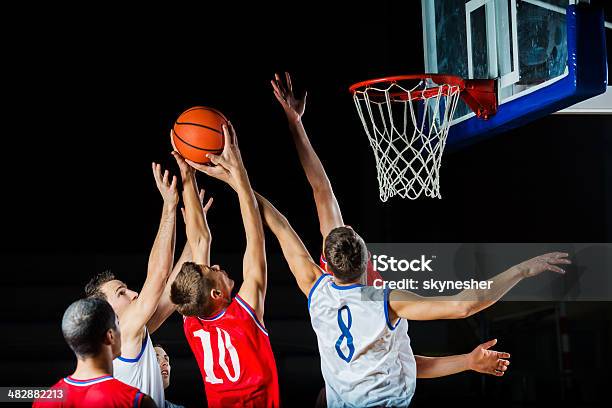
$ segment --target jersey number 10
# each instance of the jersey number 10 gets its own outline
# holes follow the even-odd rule
[[[240,375],[240,363],[238,355],[235,348],[232,344],[228,333],[224,330],[217,327],[218,362],[229,381],[236,382]],[[202,329],[193,332],[193,335],[201,340],[203,349],[204,365],[204,370],[206,374],[205,381],[214,384],[220,384],[224,382],[223,379],[216,377],[213,369],[214,363],[210,333]],[[231,375],[225,360],[226,350],[229,354],[232,367],[233,375]]]

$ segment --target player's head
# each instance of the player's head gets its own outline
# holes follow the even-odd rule
[[[327,262],[327,267],[330,268],[336,278],[342,282],[348,283],[358,281],[366,270],[368,259],[368,255],[367,248],[362,238],[351,228],[346,226],[342,226],[333,229],[328,235],[325,240],[324,247],[324,255]]]
[[[231,292],[234,285],[234,281],[228,277],[227,273],[216,264],[211,267],[190,262],[185,262],[173,283],[171,287],[171,301],[177,305],[177,310],[182,314],[186,316],[199,316],[203,317],[210,316],[224,307],[228,304],[231,298]]]
[[[121,355],[121,338],[117,316],[109,303],[102,299],[96,298],[84,298],[76,301],[69,306],[64,313],[62,321],[62,333],[68,345],[80,360],[102,355],[106,355],[111,360]]]
[[[105,271],[94,275],[85,287],[85,295],[89,298],[99,298],[107,300],[120,318],[127,306],[138,298],[138,293],[128,289],[126,285],[115,277],[110,271]]]
[[[163,347],[159,344],[155,344],[154,347],[156,354],[161,373],[162,376],[164,389],[168,387],[170,383],[170,378],[171,368],[170,361],[169,357]]]

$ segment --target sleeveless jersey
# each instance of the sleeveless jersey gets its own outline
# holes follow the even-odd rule
[[[141,350],[137,357],[132,359],[126,358],[120,356],[113,360],[113,366],[115,378],[125,383],[138,388],[153,399],[159,408],[165,407],[165,397],[162,377],[155,351],[148,331],[145,331],[145,336],[143,340]]]
[[[84,407],[117,408],[140,407],[144,395],[138,389],[123,383],[109,375],[86,380],[79,380],[67,377],[57,382],[51,389],[62,391],[64,399],[63,401],[46,401],[42,399],[38,400],[33,403],[33,408],[77,408]]]
[[[209,407],[245,407],[262,408],[279,406],[279,391],[277,369],[266,329],[256,316],[254,310],[237,294],[228,307],[217,315],[209,318],[184,317],[184,329],[185,335],[199,366],[204,383]]]
[[[416,384],[416,364],[407,332],[408,324],[406,320],[401,319],[393,325],[388,319],[388,290],[381,290],[359,284],[344,286],[335,285],[332,275],[323,274],[317,281],[309,293],[308,304],[312,326],[317,336],[322,372],[326,385],[327,406],[331,408],[342,407],[399,407],[408,406],[414,393]]]

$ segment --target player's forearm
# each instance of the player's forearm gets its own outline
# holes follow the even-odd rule
[[[246,175],[238,182],[236,190],[238,195],[241,213],[246,236],[245,263],[247,262],[265,268],[265,242],[262,222],[257,201],[247,176]],[[245,265],[245,272],[248,269]]]
[[[258,193],[254,193],[258,202],[261,215],[264,221],[274,235],[278,236],[282,230],[286,229],[290,226],[288,221],[285,216],[278,211],[267,199]]]
[[[159,301],[158,306],[153,315],[147,323],[147,328],[150,334],[154,333],[176,309],[176,305],[173,304],[170,299],[171,286],[181,269],[184,263],[192,260],[192,254],[189,243],[186,243],[181,254],[172,271],[165,286],[163,293]]]
[[[301,120],[297,121],[290,121],[289,126],[297,151],[301,165],[311,186],[315,192],[320,191],[332,191],[330,182],[324,169],[323,165],[311,144]]]
[[[259,204],[261,216],[268,227],[278,240],[285,258],[291,267],[294,259],[309,256],[303,244],[291,226],[287,218],[264,197],[258,193],[255,194]]]
[[[174,266],[168,279],[164,289],[164,293],[160,302],[160,307],[165,304],[174,306],[170,301],[171,286],[181,269],[183,264],[193,259],[191,249],[189,243],[186,243],[180,256],[178,260]],[[164,318],[164,319],[168,316],[165,316]]]
[[[524,273],[517,267],[513,267],[492,278],[488,289],[467,289],[455,295],[447,296],[422,297],[412,292],[403,290],[391,290],[389,297],[390,316],[393,321],[397,317],[413,320],[459,319],[468,317],[494,304],[513,287],[524,278]]]
[[[315,273],[317,268],[304,245],[289,223],[285,216],[278,211],[266,198],[257,193],[256,194],[262,216],[266,224],[279,241],[283,255],[287,262],[290,270],[304,294],[308,295],[313,283],[319,275]]]
[[[457,355],[442,357],[435,357],[415,356],[417,371],[417,378],[436,378],[451,375],[465,371],[469,369],[469,361],[467,353],[461,355]]]
[[[169,277],[168,281],[166,285],[166,289],[169,295],[172,283],[173,283],[181,269],[183,264],[192,260],[193,256],[189,243],[186,243],[181,254],[172,271]]]
[[[524,278],[523,273],[516,267],[512,267],[490,279],[489,289],[467,289],[452,297],[457,301],[459,306],[464,312],[466,316],[470,316],[480,311],[489,307],[495,303]]]
[[[152,278],[159,278],[165,283],[170,273],[172,266],[174,250],[175,240],[176,212],[176,206],[164,204],[159,227],[149,258],[148,267],[148,274],[147,279]]]
[[[209,247],[211,238],[210,230],[207,223],[198,194],[195,178],[195,174],[183,177],[183,199],[185,207],[185,212],[186,232],[187,238],[196,262],[208,264],[207,259],[199,259],[203,256],[202,251]]]

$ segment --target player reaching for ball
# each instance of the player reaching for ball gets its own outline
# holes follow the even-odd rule
[[[295,96],[291,79],[289,73],[285,73],[285,84],[277,73],[271,82],[275,96],[285,113],[293,140],[303,169],[311,186],[317,210],[321,235],[324,244],[327,236],[333,229],[344,225],[342,214],[330,181],[320,160],[311,144],[302,121],[306,105],[306,91],[301,99]],[[491,351],[480,355],[477,350],[486,350],[496,344],[496,340],[490,340],[476,347],[472,353],[482,356],[483,360],[473,360],[473,364],[467,367],[473,370],[497,376],[502,376],[509,365],[509,353]],[[415,355],[418,378],[431,378],[453,374],[459,372],[450,366],[450,362],[461,361],[461,356],[437,357],[428,357]],[[377,279],[382,279],[381,275],[376,271],[368,254],[366,272],[361,283],[371,285]],[[334,274],[327,266],[327,262],[323,252],[320,257],[320,266],[326,273]],[[461,366],[453,365],[455,369]]]
[[[174,251],[176,209],[178,202],[177,181],[176,177],[170,177],[168,170],[163,173],[159,164],[153,163],[152,168],[155,181],[163,200],[163,206],[160,224],[149,258],[146,280],[140,293],[131,290],[110,272],[103,272],[93,277],[85,287],[85,293],[87,297],[101,298],[108,301],[118,316],[121,330],[121,355],[113,360],[114,374],[117,379],[139,389],[150,396],[159,407],[164,407],[164,389],[155,351],[150,336],[173,311],[173,304],[162,294],[169,292],[172,279],[178,272],[178,267],[171,273]],[[187,259],[190,253],[185,250],[180,258]]]
[[[330,273],[325,273],[315,264],[297,235],[283,216],[264,197],[258,196],[265,221],[278,238],[285,256],[301,290],[307,296],[312,325],[317,335],[325,384],[327,406],[408,406],[414,393],[416,377],[430,377],[448,375],[466,369],[460,358],[452,357],[441,360],[413,357],[405,319],[425,320],[461,318],[469,316],[491,305],[523,278],[536,275],[546,270],[563,272],[556,264],[569,264],[564,253],[547,254],[522,263],[495,277],[490,291],[479,291],[481,301],[477,300],[476,291],[464,291],[455,296],[424,298],[407,291],[380,291],[362,284],[376,276],[365,244],[352,228],[344,226],[338,204],[322,165],[306,135],[301,119],[305,106],[305,99],[297,99],[293,94],[290,76],[286,74],[287,87],[283,86],[278,75],[272,83],[275,95],[286,112],[301,162],[314,193],[324,243],[323,268]],[[483,371],[501,375],[508,364],[503,353],[491,352],[493,366]],[[482,350],[493,345],[493,341],[478,347]]]
[[[202,374],[209,407],[279,407],[278,379],[275,361],[263,320],[267,279],[264,235],[259,209],[240,155],[233,126],[223,125],[224,138],[224,149],[220,156],[208,155],[215,166],[202,165],[192,161],[188,164],[177,152],[173,154],[179,166],[184,187],[183,192],[187,236],[193,255],[193,261],[184,264],[172,286],[171,298],[184,318],[184,332]],[[225,182],[237,192],[245,230],[247,243],[243,259],[243,283],[236,295],[232,296],[234,282],[223,269],[216,265],[210,266],[209,256],[210,234],[195,188],[191,187],[195,178],[194,168]]]

